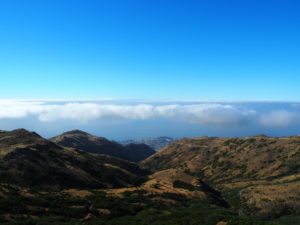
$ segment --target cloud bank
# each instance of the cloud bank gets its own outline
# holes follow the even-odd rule
[[[276,127],[288,127],[291,125],[296,124],[300,122],[300,115],[299,113],[291,112],[284,110],[279,110],[275,111],[272,111],[269,113],[261,116],[260,121],[261,124],[265,126]]]
[[[144,103],[130,104],[125,104],[109,102],[71,102],[67,101],[57,102],[53,101],[15,100],[0,100],[0,119],[20,119],[30,117],[34,117],[41,122],[51,122],[63,120],[73,120],[78,122],[87,123],[97,120],[105,119],[122,120],[137,120],[164,119],[190,123],[199,125],[223,127],[246,126],[250,124],[255,124],[267,127],[286,127],[300,122],[300,113],[283,110],[275,110],[262,113],[256,110],[238,104],[218,103],[185,103],[175,104],[171,103],[155,104]],[[296,106],[292,105],[293,109]]]

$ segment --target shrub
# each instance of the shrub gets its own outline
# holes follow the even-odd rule
[[[177,188],[181,188],[186,189],[192,191],[194,191],[196,188],[192,185],[179,180],[177,180],[173,182],[173,187]]]

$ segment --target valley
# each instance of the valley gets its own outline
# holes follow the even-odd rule
[[[138,144],[133,147],[127,148],[104,138],[94,136],[79,130],[71,131],[50,139],[45,139],[36,133],[21,129],[0,132],[0,224],[109,224],[113,225],[124,224],[155,224],[159,225],[168,224],[215,225],[226,224],[230,225],[241,224],[249,225],[254,224],[282,225],[299,224],[300,197],[300,137],[296,136],[276,138],[260,135],[242,138],[221,138],[211,137],[185,138],[172,143],[155,153],[147,151],[152,148]],[[147,158],[138,158],[146,152],[150,153]],[[126,151],[132,160],[124,158]]]

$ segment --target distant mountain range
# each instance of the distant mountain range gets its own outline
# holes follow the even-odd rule
[[[140,139],[132,140],[127,140],[119,142],[123,145],[134,144],[145,144],[149,146],[156,151],[158,151],[162,149],[168,145],[178,140],[170,137],[162,136],[163,137],[151,138]]]
[[[152,148],[145,144],[139,143],[129,143],[124,146],[116,142],[107,139],[102,137],[98,137],[85,132],[80,130],[75,130],[66,132],[50,139],[49,140],[61,146],[75,148],[83,150],[90,153],[104,154],[109,155],[123,159],[131,161],[136,162],[140,161],[146,158],[155,153],[155,152]]]

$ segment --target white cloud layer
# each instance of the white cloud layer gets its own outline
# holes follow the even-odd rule
[[[265,126],[276,127],[287,127],[291,125],[296,124],[300,122],[300,116],[298,113],[286,111],[287,110],[279,110],[275,111],[271,111],[271,112],[261,116],[260,121],[261,124]]]
[[[176,120],[205,125],[212,125],[221,126],[236,125],[246,122],[248,116],[254,114],[254,111],[244,111],[227,104],[192,104],[188,105],[170,104],[159,105],[145,104],[126,105],[118,104],[84,103],[80,102],[74,103],[68,103],[56,104],[52,102],[32,101],[10,100],[0,100],[0,118],[23,118],[31,116],[35,116],[41,121],[45,122],[69,119],[83,122],[87,122],[93,120],[109,118],[110,119],[119,119],[142,120],[160,118]]]
[[[35,117],[42,122],[50,122],[64,120],[72,120],[86,123],[94,120],[107,119],[148,120],[146,119],[166,119],[203,125],[223,127],[240,126],[244,126],[250,124],[256,124],[267,127],[286,127],[299,122],[300,114],[295,112],[291,112],[284,110],[271,111],[266,113],[260,113],[251,109],[246,109],[238,105],[226,103],[193,103],[179,104],[167,103],[155,105],[150,103],[144,104],[140,103],[132,104],[128,104],[101,102],[84,102],[80,101],[68,102],[43,101],[17,100],[0,100],[0,119],[18,119],[30,117]]]

